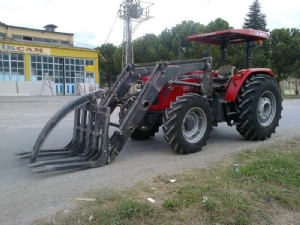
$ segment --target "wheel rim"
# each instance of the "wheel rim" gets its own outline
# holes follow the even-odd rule
[[[207,120],[206,115],[202,109],[198,108],[191,108],[186,114],[183,120],[182,127],[182,132],[184,137],[187,142],[191,143],[195,143],[199,141],[203,136],[205,133],[207,125]]]
[[[265,92],[261,95],[258,103],[258,107],[257,111],[258,119],[261,125],[263,126],[267,126],[271,124],[275,116],[276,112],[276,102],[275,97],[273,93],[269,91],[268,91],[266,92]]]

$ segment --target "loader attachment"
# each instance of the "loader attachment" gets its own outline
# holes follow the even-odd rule
[[[110,108],[101,106],[98,99],[103,97],[104,93],[102,90],[81,97],[69,103],[62,108],[50,119],[41,132],[37,139],[32,151],[15,154],[21,158],[30,157],[30,162],[29,167],[33,167],[34,172],[42,172],[58,170],[95,167],[104,166],[107,162],[108,138],[108,131],[110,112]],[[60,149],[41,150],[41,148],[47,138],[51,132],[63,118],[74,111],[74,126],[72,139],[68,145]],[[53,157],[57,159],[36,162],[37,157]],[[71,157],[60,159],[56,158],[62,156],[69,156]]]
[[[70,102],[59,110],[48,122],[43,128],[36,141],[32,151],[28,152],[22,152],[14,154],[20,158],[26,158],[30,157],[30,162],[29,167],[32,167],[34,172],[42,172],[75,169],[83,169],[103,166],[112,162],[123,148],[126,142],[145,115],[164,85],[176,76],[197,70],[204,70],[205,74],[211,72],[211,58],[208,57],[199,59],[154,63],[135,65],[129,65],[121,72],[110,91],[99,90],[80,97]],[[74,112],[74,124],[72,140],[64,147],[60,149],[41,150],[42,146],[53,129],[71,112]],[[140,91],[136,93],[135,98],[128,109],[119,120],[119,124],[110,122],[110,115],[118,105],[121,105],[131,86],[139,81],[145,75],[150,76]],[[210,85],[210,81],[203,80],[204,86],[202,85],[204,95],[207,89],[205,86]],[[111,136],[109,136],[109,126],[118,127]],[[36,160],[42,157],[51,157],[51,160],[39,161]],[[57,157],[63,157],[58,159]]]

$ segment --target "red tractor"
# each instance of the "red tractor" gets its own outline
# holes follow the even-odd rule
[[[255,43],[261,44],[262,40],[268,39],[269,35],[267,32],[250,29],[232,29],[197,35],[189,36],[188,40],[209,44],[218,45],[221,49],[221,64],[218,71],[211,72],[211,78],[209,86],[207,86],[206,96],[203,95],[205,91],[200,89],[205,85],[197,85],[203,83],[204,70],[200,70],[177,76],[164,85],[160,93],[150,107],[142,121],[130,137],[133,139],[143,139],[151,137],[157,132],[160,125],[163,124],[164,137],[171,148],[180,153],[189,153],[199,151],[206,143],[213,125],[216,126],[220,122],[225,122],[230,126],[235,125],[238,132],[247,139],[252,140],[263,140],[269,138],[279,124],[282,108],[282,100],[280,90],[273,73],[271,69],[263,68],[250,68],[251,54],[251,50],[255,45]],[[245,69],[234,72],[235,67],[226,63],[226,49],[229,44],[238,44],[247,42],[245,62]],[[141,79],[146,82],[149,76],[146,76]],[[193,87],[190,83],[197,84]]]
[[[170,147],[180,154],[195,153],[205,146],[213,126],[217,126],[218,122],[225,122],[230,126],[235,125],[238,132],[248,140],[264,140],[271,137],[279,123],[282,109],[282,99],[280,90],[271,69],[263,68],[250,68],[251,50],[257,43],[261,44],[263,40],[268,39],[270,35],[266,32],[250,29],[232,29],[197,35],[189,36],[187,40],[208,44],[219,45],[221,50],[221,64],[218,70],[212,70],[212,59],[205,50],[201,59],[181,60],[133,65],[128,65],[118,77],[111,90],[107,91],[100,90],[81,97],[68,104],[53,116],[45,126],[38,138],[31,152],[25,152],[17,154],[21,158],[30,156],[30,165],[37,172],[67,169],[97,167],[111,163],[119,153],[129,138],[139,140],[153,137],[161,125],[165,139]],[[66,115],[75,110],[73,137],[69,144],[62,149],[48,150],[41,150],[42,145],[52,130]],[[246,43],[245,69],[236,71],[234,66],[226,63],[226,49],[229,44],[239,44]],[[37,156],[67,156],[78,156],[79,157],[67,159],[36,162]],[[119,124],[110,122],[109,115],[119,106],[120,107]],[[117,128],[111,136],[109,129],[110,125]]]

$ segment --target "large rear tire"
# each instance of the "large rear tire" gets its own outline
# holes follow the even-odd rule
[[[202,147],[206,145],[207,140],[209,139],[210,135],[213,125],[212,126],[213,121],[212,110],[209,104],[206,99],[199,95],[190,93],[180,97],[178,97],[176,101],[171,103],[170,108],[166,110],[163,119],[163,125],[164,137],[170,147],[180,154],[184,154],[193,153],[200,151]]]
[[[237,97],[236,103],[238,115],[238,124],[236,127],[237,131],[245,138],[251,140],[264,140],[271,137],[272,133],[275,133],[276,126],[279,126],[279,120],[281,119],[282,103],[281,91],[277,82],[274,78],[267,75],[260,74],[252,76],[246,80],[241,89]]]

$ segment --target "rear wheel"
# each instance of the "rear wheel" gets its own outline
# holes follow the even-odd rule
[[[196,94],[191,93],[177,98],[176,102],[172,102],[170,108],[166,110],[165,114],[163,117],[163,125],[164,137],[170,147],[180,154],[194,153],[201,150],[201,147],[205,146],[208,139],[209,139],[212,128],[213,117],[212,116],[212,110],[207,100],[200,96]]]
[[[281,119],[282,103],[282,99],[280,90],[278,84],[274,78],[267,75],[256,75],[249,78],[246,81],[243,85],[237,97],[236,103],[238,114],[238,124],[236,127],[237,131],[245,138],[251,140],[264,140],[271,137],[272,133],[275,133],[276,126],[279,126],[279,120]]]

